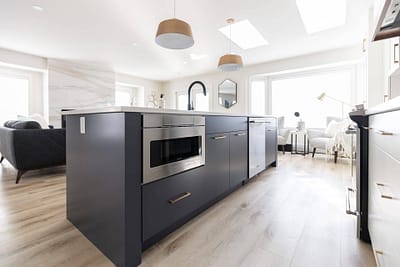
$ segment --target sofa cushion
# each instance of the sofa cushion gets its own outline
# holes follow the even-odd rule
[[[49,126],[45,119],[42,115],[36,113],[28,116],[24,116],[18,115],[17,118],[18,120],[23,121],[35,121],[39,123],[42,129],[48,129],[49,127]]]
[[[36,121],[23,121],[15,120],[11,120],[4,123],[4,126],[8,128],[19,129],[41,129],[41,128],[40,124]]]

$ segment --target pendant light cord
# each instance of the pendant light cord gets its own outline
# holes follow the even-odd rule
[[[231,41],[232,43],[231,34],[231,26],[232,26],[230,23],[230,34],[229,47],[229,52],[231,55]]]
[[[174,0],[174,9],[173,10],[174,14],[174,18],[176,18],[176,0]]]

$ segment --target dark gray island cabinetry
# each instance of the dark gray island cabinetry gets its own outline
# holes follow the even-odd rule
[[[140,264],[142,251],[242,185],[249,178],[248,151],[249,138],[248,129],[248,117],[205,113],[172,111],[160,113],[155,110],[118,107],[112,107],[99,110],[66,112],[67,138],[67,219],[71,222],[117,266],[136,266]],[[276,161],[276,147],[272,148],[276,141],[276,132],[271,125],[271,131],[265,130],[266,142],[275,152],[275,156],[266,157]],[[274,122],[276,118],[268,117]]]

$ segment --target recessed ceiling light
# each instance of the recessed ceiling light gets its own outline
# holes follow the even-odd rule
[[[258,30],[247,20],[244,20],[237,22],[227,26],[220,28],[219,31],[224,34],[228,39],[230,35],[230,26],[231,26],[231,40],[241,48],[244,49],[248,49],[257,47],[267,45],[268,43]]]
[[[138,46],[138,43],[134,42],[133,41],[132,46]]]
[[[41,6],[37,5],[33,5],[32,8],[37,11],[43,11],[43,8]]]
[[[200,60],[208,57],[208,55],[206,54],[197,54],[191,53],[190,56],[192,60]]]
[[[310,34],[334,28],[344,25],[346,22],[346,0],[337,0],[333,1],[329,0],[296,0],[296,3],[305,27],[306,31]]]
[[[185,65],[189,62],[186,61],[184,61],[183,64]]]

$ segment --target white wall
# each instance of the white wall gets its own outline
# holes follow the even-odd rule
[[[47,59],[42,57],[32,55],[14,51],[1,48],[0,49],[0,65],[12,66],[17,67],[34,70],[41,71],[45,71],[47,68]]]
[[[70,108],[106,105],[114,105],[115,83],[119,82],[138,86],[142,88],[141,96],[145,105],[149,96],[153,93],[158,97],[162,91],[162,83],[140,78],[127,74],[117,74],[113,70],[102,65],[50,59],[0,48],[0,71],[4,73],[9,73],[15,75],[20,75],[29,76],[32,92],[30,102],[30,113],[38,113],[43,115],[49,123],[59,127],[60,123],[60,112],[61,108]]]
[[[279,73],[287,71],[305,69],[317,66],[327,66],[341,62],[347,62],[359,60],[366,56],[362,51],[362,46],[360,40],[360,46],[351,47],[303,56],[244,67],[243,69],[237,72],[226,73],[217,71],[212,73],[188,77],[167,82],[166,81],[163,85],[166,96],[166,108],[176,108],[176,92],[186,90],[190,83],[195,80],[201,80],[205,83],[211,96],[211,100],[210,110],[216,112],[241,113],[249,113],[249,89],[251,77],[257,75]],[[230,109],[226,109],[218,104],[218,84],[222,82],[226,77],[238,83],[238,103]]]
[[[162,82],[149,80],[141,78],[127,74],[116,73],[115,77],[115,81],[120,84],[129,86],[134,87],[138,87],[142,89],[139,92],[137,102],[140,103],[145,103],[142,105],[146,107],[148,99],[151,94],[155,94],[158,99],[160,95],[163,92],[162,87]]]
[[[61,124],[61,109],[66,108],[85,108],[99,106],[114,105],[115,89],[115,73],[111,70],[102,67],[98,65],[49,59],[48,62],[48,83],[49,92],[48,99],[50,124],[54,125],[58,128]]]

